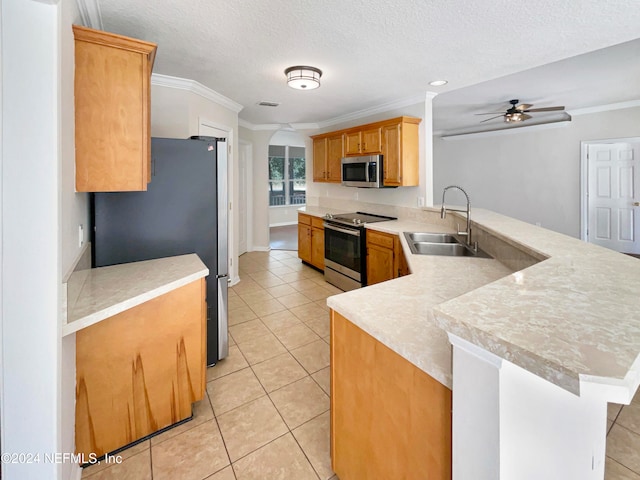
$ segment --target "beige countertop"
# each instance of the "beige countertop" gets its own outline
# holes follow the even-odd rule
[[[451,349],[445,330],[532,372],[569,391],[579,394],[581,380],[625,388],[632,397],[640,381],[640,365],[636,365],[640,351],[640,264],[638,260],[582,241],[485,210],[473,210],[473,223],[498,238],[544,260],[521,271],[513,272],[496,260],[412,255],[402,234],[401,241],[412,275],[327,298],[327,304],[396,352],[447,386],[451,388]],[[393,233],[408,231],[450,231],[443,224],[398,220],[367,225],[367,228]],[[324,209],[316,207],[319,217]]]
[[[68,281],[69,290],[75,292],[69,302],[67,321],[62,328],[64,336],[70,334],[192,282],[208,275],[209,270],[196,254],[177,256],[78,271],[73,273]]]

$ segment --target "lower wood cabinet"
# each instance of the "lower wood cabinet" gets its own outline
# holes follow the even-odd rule
[[[404,254],[398,236],[372,230],[367,230],[367,284],[372,285],[408,274],[408,268]]]
[[[324,234],[323,219],[309,215],[298,213],[298,257],[303,261],[312,265],[321,270],[324,270]]]
[[[451,463],[452,421],[452,391],[359,328],[335,311],[331,311],[331,454],[333,470],[341,480],[384,479],[429,480],[450,480],[452,473]]]
[[[193,403],[203,398],[205,389],[206,361],[206,323],[205,282],[203,278],[127,310],[77,332],[76,337],[76,453],[103,455],[191,416]]]

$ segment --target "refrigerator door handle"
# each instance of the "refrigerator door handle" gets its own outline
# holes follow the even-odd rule
[[[229,352],[228,331],[228,291],[227,274],[222,275],[217,275],[218,317],[218,359],[222,359],[227,357]]]

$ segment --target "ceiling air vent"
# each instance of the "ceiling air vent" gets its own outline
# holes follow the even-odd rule
[[[258,103],[259,106],[274,107],[275,107],[279,106],[279,103],[266,101],[262,101]]]

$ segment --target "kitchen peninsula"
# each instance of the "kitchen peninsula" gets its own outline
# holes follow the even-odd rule
[[[636,286],[640,284],[640,265],[637,260],[530,224],[482,210],[474,210],[472,227],[481,246],[498,260],[412,255],[403,235],[399,235],[412,275],[328,298],[332,310],[332,333],[346,327],[359,330],[359,347],[384,378],[371,378],[370,385],[356,384],[354,390],[394,382],[401,374],[395,369],[382,368],[375,355],[386,349],[453,393],[451,422],[453,479],[604,478],[607,402],[629,404],[640,382],[640,300]],[[376,452],[374,442],[390,446],[387,464],[400,467],[405,459],[396,457],[391,438],[394,431],[402,431],[407,425],[393,424],[403,418],[378,411],[372,422],[385,422],[392,427],[369,440],[372,450],[355,454],[359,447],[350,445],[351,460],[345,451],[336,451],[337,436],[354,434],[348,427],[351,419],[340,415],[339,406],[332,411],[332,452],[335,472],[343,479],[355,478],[363,464],[364,468],[376,468],[376,462],[359,461]],[[367,227],[395,235],[405,231],[452,231],[434,212],[425,212],[419,221],[380,222]],[[440,470],[417,472],[405,478],[448,478],[445,449],[438,461],[424,460],[425,470],[435,465]],[[336,364],[332,365],[332,400],[334,408],[341,399],[341,376],[345,370],[335,372]],[[447,442],[446,423],[441,417],[432,442]],[[447,402],[443,392],[432,386],[431,394],[446,415]],[[340,353],[340,337],[332,338],[332,360]],[[504,251],[519,251],[520,260],[501,258]],[[405,394],[415,392],[416,373],[409,377],[414,384],[405,386]]]
[[[210,272],[196,254],[192,254],[77,271],[67,281],[68,313],[63,335],[76,334],[76,452],[100,457],[191,416],[192,404],[203,398],[205,385],[206,332],[205,277]]]

